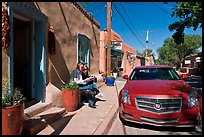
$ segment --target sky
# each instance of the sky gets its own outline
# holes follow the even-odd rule
[[[124,42],[137,50],[137,51],[142,52],[146,47],[146,34],[147,30],[149,31],[148,36],[148,48],[152,50],[158,58],[156,50],[163,45],[165,38],[171,38],[174,32],[168,30],[168,26],[172,23],[178,20],[176,17],[171,17],[172,9],[176,4],[175,2],[168,2],[166,5],[162,2],[112,2],[112,12],[111,29],[120,35]],[[94,18],[100,25],[100,30],[103,31],[107,26],[107,2],[86,2],[84,7],[87,12],[92,14]],[[202,36],[202,28],[198,28],[195,32],[192,28],[184,31],[185,34],[197,34]]]

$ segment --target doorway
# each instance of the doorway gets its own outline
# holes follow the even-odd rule
[[[13,20],[13,35],[14,57],[14,88],[20,88],[23,95],[26,97],[27,101],[30,101],[32,98],[32,61],[31,42],[31,24],[32,22],[28,19],[21,19],[14,17]]]

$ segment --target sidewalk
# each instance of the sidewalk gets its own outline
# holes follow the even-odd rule
[[[116,116],[118,108],[118,93],[123,87],[126,81],[119,78],[119,79],[116,80],[116,82],[115,86],[109,86],[103,85],[99,88],[101,93],[105,94],[105,96],[101,98],[100,98],[96,96],[96,108],[92,108],[88,107],[88,103],[84,103],[84,106],[73,112],[68,112],[65,116],[49,126],[48,126],[43,130],[36,135],[102,135],[107,133],[112,123],[112,121]]]

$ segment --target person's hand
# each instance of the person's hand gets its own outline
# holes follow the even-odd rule
[[[91,80],[91,78],[87,78],[83,81],[86,82],[87,82]]]

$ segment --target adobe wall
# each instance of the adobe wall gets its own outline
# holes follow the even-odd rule
[[[46,99],[49,99],[49,101],[54,100],[59,103],[54,104],[57,106],[61,106],[61,102],[59,100],[61,91],[61,87],[64,81],[66,83],[69,81],[71,72],[76,68],[77,60],[77,44],[78,34],[82,34],[87,36],[90,40],[90,75],[96,75],[99,79],[103,79],[99,74],[99,53],[100,25],[99,27],[94,24],[77,8],[70,2],[37,2],[37,6],[48,18],[49,23],[53,26],[54,30],[55,38],[56,52],[53,56],[47,52],[47,65],[46,63],[47,71],[47,84],[46,91],[50,93],[46,93]]]
[[[127,54],[128,52],[134,54],[132,55],[136,55],[136,50],[130,46],[128,44],[124,43],[122,49],[124,52],[123,63],[124,61],[124,68],[123,75],[126,75],[124,74],[129,75],[130,75],[131,71],[136,67],[136,60],[132,58],[128,57],[127,59]],[[131,67],[130,63],[130,61],[131,59],[133,64]]]
[[[121,49],[124,53],[122,61],[122,66],[124,70],[123,71],[123,75],[126,74],[128,74],[129,75],[132,70],[135,66],[132,69],[129,63],[128,61],[127,63],[127,51],[128,51],[134,54],[134,55],[136,54],[136,50],[127,44],[125,44],[123,40],[120,36],[120,35],[115,32],[116,31],[111,30],[111,41],[121,41],[122,43],[122,49]],[[104,72],[106,71],[105,68],[106,68],[106,64],[105,64],[106,59],[105,57],[106,53],[105,53],[106,51],[104,47],[106,45],[107,41],[107,31],[105,30],[100,32],[100,70]],[[135,62],[137,61],[135,60],[134,60]]]

